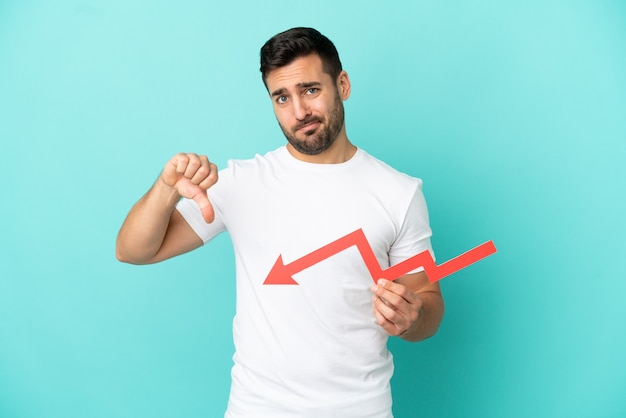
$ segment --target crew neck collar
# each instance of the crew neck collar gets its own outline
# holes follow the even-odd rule
[[[316,163],[304,161],[297,158],[292,155],[287,148],[285,144],[279,148],[279,151],[288,162],[293,165],[312,170],[340,170],[353,165],[362,158],[363,152],[358,146],[355,146],[356,150],[352,157],[344,162],[338,163]]]

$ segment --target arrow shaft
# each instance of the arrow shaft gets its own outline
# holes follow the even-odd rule
[[[294,274],[303,270],[355,245],[360,242],[367,241],[363,231],[359,229],[324,246],[286,265],[293,274]],[[371,247],[367,246],[372,252]]]
[[[486,257],[496,252],[496,248],[492,241],[488,241],[438,266],[435,266],[434,271],[426,271],[430,281],[434,282],[439,280]]]
[[[424,267],[428,277],[430,279],[429,271],[434,271],[437,267],[429,251],[426,250],[410,258],[387,269],[382,272],[382,278],[384,278],[392,281],[419,267]],[[377,281],[376,277],[373,277],[375,282]]]
[[[422,252],[400,263],[391,267],[383,272],[384,278],[393,280],[419,267],[423,267],[427,275],[430,282],[433,283],[466,267],[496,252],[496,248],[492,241],[488,241],[440,265],[436,265],[429,251]]]
[[[375,283],[382,278],[392,281],[422,266],[429,280],[433,283],[496,252],[493,242],[489,241],[462,254],[440,265],[436,265],[429,251],[424,251],[412,257],[385,270],[381,269],[375,254],[362,229],[358,229],[284,266],[280,256],[276,266],[282,266],[279,278],[266,279],[265,284],[279,283],[284,284],[297,284],[290,276],[314,265],[338,253],[356,245]]]

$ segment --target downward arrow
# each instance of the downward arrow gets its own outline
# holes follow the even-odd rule
[[[284,263],[280,254],[263,284],[281,284],[298,285],[292,276],[352,246],[356,245],[375,283],[382,278],[392,281],[419,267],[423,267],[430,282],[433,283],[492,254],[497,251],[492,241],[486,242],[438,266],[435,263],[429,251],[422,252],[408,259],[385,270],[381,269],[371,246],[362,230],[359,229],[288,264]]]

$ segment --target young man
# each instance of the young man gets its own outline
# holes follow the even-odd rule
[[[430,284],[423,271],[412,272],[394,281],[380,280],[375,285],[358,249],[354,245],[295,273],[290,284],[273,284],[266,278],[280,255],[285,265],[361,228],[383,270],[431,247],[428,215],[419,180],[400,173],[351,144],[346,134],[343,103],[350,95],[350,82],[332,42],[312,28],[295,28],[272,37],[261,49],[261,71],[278,121],[288,141],[287,145],[251,160],[233,161],[219,173],[205,155],[176,154],[165,166],[156,183],[132,209],[118,234],[117,256],[120,261],[139,264],[155,263],[199,247],[223,231],[230,233],[236,256],[237,307],[233,325],[235,349],[231,391],[226,417],[326,417],[391,418],[391,394],[389,382],[393,372],[393,360],[385,345],[390,334],[414,342],[435,334],[443,314],[443,301],[438,283]]]

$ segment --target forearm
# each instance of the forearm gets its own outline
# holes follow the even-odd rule
[[[399,336],[406,341],[414,342],[421,341],[434,335],[437,331],[442,320],[444,311],[444,305],[443,298],[440,292],[436,291],[421,292],[419,296],[423,303],[419,313],[418,320],[408,329]]]
[[[116,255],[119,261],[135,264],[143,264],[151,262],[163,243],[172,214],[180,197],[176,189],[167,185],[159,178],[148,192],[132,207],[118,234],[116,245]]]

